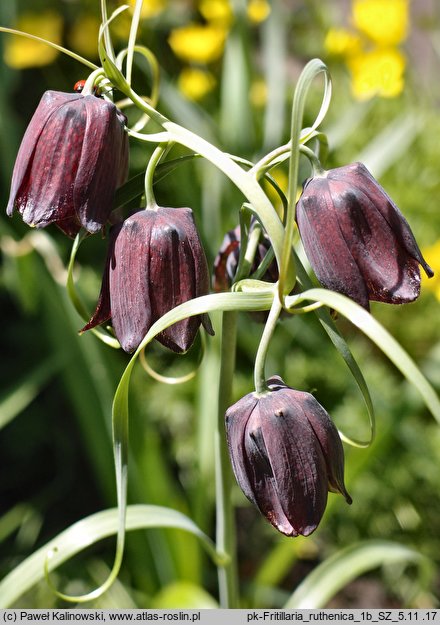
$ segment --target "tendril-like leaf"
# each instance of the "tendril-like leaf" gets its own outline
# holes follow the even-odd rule
[[[308,290],[296,296],[286,298],[286,303],[299,303],[305,300],[320,302],[336,311],[345,317],[358,328],[379,347],[388,358],[417,389],[421,395],[426,405],[436,420],[440,423],[440,402],[436,392],[409,355],[378,321],[362,307],[349,298],[338,293],[320,288]]]

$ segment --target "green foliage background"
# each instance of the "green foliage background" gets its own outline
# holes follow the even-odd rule
[[[126,355],[102,346],[92,335],[76,335],[82,324],[65,296],[63,271],[69,256],[69,242],[54,228],[32,234],[16,215],[12,220],[0,218],[0,428],[0,579],[36,548],[80,518],[116,504],[110,426],[112,396],[127,360]],[[180,66],[166,42],[172,11],[143,29],[142,42],[151,47],[164,69],[160,110],[231,152],[253,160],[288,137],[290,94],[301,67],[315,55],[328,63],[334,79],[334,99],[322,130],[329,133],[329,167],[363,159],[407,217],[422,248],[433,245],[439,237],[440,147],[438,31],[440,20],[431,3],[420,3],[406,48],[408,59],[405,90],[399,98],[358,103],[351,98],[347,70],[323,51],[326,29],[342,20],[344,3],[310,2],[273,3],[271,18],[257,29],[242,20],[232,29],[223,58],[214,67],[219,87],[200,104],[189,103],[176,89],[175,79]],[[440,500],[438,482],[440,459],[440,430],[410,386],[367,340],[340,318],[339,322],[369,382],[378,417],[378,436],[369,450],[346,448],[346,482],[355,503],[350,507],[333,494],[320,529],[309,539],[286,539],[276,534],[236,489],[240,576],[244,606],[280,607],[295,587],[316,564],[342,548],[367,539],[389,539],[411,547],[433,560],[437,573],[430,588],[419,587],[415,572],[395,565],[369,575],[334,598],[332,606],[379,607],[406,605],[409,595],[412,606],[437,606],[440,595]],[[217,389],[219,337],[208,339],[203,363],[196,380],[177,387],[157,384],[137,366],[132,384],[129,502],[165,505],[183,511],[211,536],[214,530],[213,399]],[[216,597],[216,573],[196,539],[173,529],[130,533],[123,570],[118,583],[92,607],[212,607]],[[344,431],[359,438],[368,432],[363,402],[343,363],[312,316],[283,320],[275,335],[269,354],[268,373],[277,373],[295,388],[312,391]],[[59,57],[51,66],[15,71],[0,62],[0,99],[1,203],[6,206],[13,163],[24,129],[45,89],[69,91],[76,80],[86,76],[73,60]],[[225,232],[236,225],[241,197],[209,164],[197,162],[183,165],[157,185],[158,201],[164,205],[193,207],[211,264]],[[403,307],[372,306],[373,313],[416,360],[435,387],[440,388],[439,302],[427,288],[417,303]],[[65,592],[81,593],[103,580],[112,560],[114,542],[109,538],[65,565],[54,576]],[[91,310],[98,292],[107,243],[98,236],[85,242],[79,255],[77,276],[83,296]],[[252,391],[252,365],[262,327],[241,316],[234,397]],[[61,13],[67,25],[77,11],[96,11],[95,2],[9,1],[0,5],[0,23],[9,26],[20,12],[51,7]],[[269,111],[249,105],[248,91],[253,80],[263,74],[280,76],[279,92],[269,91]],[[44,581],[19,600],[18,607],[50,607],[58,605]],[[156,348],[151,356],[157,368],[180,372],[189,362],[170,361]],[[132,143],[131,174],[139,173],[148,158],[145,148]],[[319,84],[311,102],[311,116],[319,100]],[[184,20],[196,9],[188,2],[182,15]],[[427,255],[428,262],[440,268],[440,261]]]

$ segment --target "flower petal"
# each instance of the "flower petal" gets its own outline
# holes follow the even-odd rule
[[[311,180],[307,183],[297,206],[297,222],[306,254],[319,281],[327,288],[347,295],[368,309],[368,292],[362,276],[344,237],[339,225],[339,216],[334,203],[334,195],[326,178],[320,177]]]
[[[227,440],[231,461],[236,479],[240,487],[245,495],[253,504],[257,505],[253,491],[253,483],[249,480],[247,464],[245,458],[244,434],[247,421],[258,404],[258,399],[253,393],[249,393],[228,409],[225,416],[225,423]]]
[[[269,458],[276,484],[279,502],[295,533],[307,536],[315,530],[321,519],[326,506],[328,485],[325,462],[321,448],[303,410],[301,401],[297,399],[296,392],[286,387],[262,398],[260,405],[264,440],[267,447],[270,451]]]
[[[72,209],[72,187],[78,164],[78,152],[72,146],[72,142],[82,144],[83,134],[76,112],[70,105],[78,100],[79,94],[66,94],[55,92],[46,92],[26,132],[17,160],[18,175],[16,180],[13,179],[13,186],[16,190],[14,198],[11,189],[11,200],[22,215],[25,222],[33,226],[44,227],[58,218],[62,220],[69,219],[74,216]],[[41,127],[40,122],[44,116],[46,120]]]
[[[92,233],[100,231],[106,222],[112,209],[113,197],[121,175],[121,156],[126,150],[124,135],[124,128],[115,105],[93,95],[82,96],[82,106],[85,117],[83,136],[82,149],[77,148],[80,156],[77,174],[74,183],[73,201],[76,213],[83,227]]]
[[[152,324],[152,316],[150,296],[150,272],[149,261],[151,232],[155,219],[154,211],[141,210],[125,220],[115,239],[113,255],[110,260],[109,279],[109,286],[112,320],[116,335],[122,347],[126,352],[130,353],[136,349]]]

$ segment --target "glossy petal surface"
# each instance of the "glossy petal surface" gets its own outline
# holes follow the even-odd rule
[[[84,330],[90,329],[105,320],[109,308],[115,333],[124,350],[130,353],[136,349],[153,323],[170,310],[182,303],[208,293],[208,270],[206,260],[190,208],[159,208],[140,210],[113,229],[103,281],[97,309]],[[208,332],[212,331],[208,318],[200,315],[185,319],[171,326],[156,337],[163,345],[176,352],[188,351],[194,340],[201,322],[205,325]]]
[[[15,208],[20,212],[25,222],[32,226],[43,227],[55,222],[68,236],[75,236],[81,226],[92,233],[99,231],[105,224],[113,207],[113,198],[116,187],[127,178],[128,148],[123,116],[113,104],[95,96],[48,91],[44,94],[24,136],[15,164],[7,212],[10,216]]]
[[[344,486],[343,475],[344,458],[342,445],[336,429],[327,413],[311,394],[289,389],[277,375],[268,381],[270,392],[261,396],[251,393],[242,398],[226,412],[226,430],[229,450],[236,479],[248,499],[257,506],[270,523],[287,536],[308,535],[316,529],[325,510],[328,490],[341,492],[351,504],[351,499]]]
[[[433,273],[424,260],[406,219],[381,187],[362,164],[356,163],[352,165],[330,170],[323,176],[311,179],[307,182],[297,206],[297,223],[305,250],[316,276],[325,287],[347,295],[368,309],[370,300],[396,304],[411,302],[420,295],[420,264],[430,277]]]

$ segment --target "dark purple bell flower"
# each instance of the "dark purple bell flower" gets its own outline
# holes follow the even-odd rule
[[[357,163],[330,170],[307,181],[297,205],[296,219],[304,248],[310,263],[319,281],[327,288],[347,295],[368,310],[370,300],[395,304],[407,303],[416,299],[420,293],[420,264],[430,278],[433,274],[423,257],[408,223],[397,207],[362,163]]]
[[[108,257],[97,308],[82,332],[111,319],[115,333],[123,349],[129,353],[136,349],[153,323],[170,310],[186,301],[207,294],[209,289],[209,278],[206,257],[194,222],[192,210],[188,208],[169,208],[159,207],[155,209],[142,209],[111,229]],[[207,331],[213,333],[207,314],[187,318],[169,327],[156,337],[163,345],[178,353],[187,351],[193,342],[201,322]]]
[[[128,137],[124,130],[125,116],[110,102],[92,95],[47,91],[43,96],[27,128],[18,153],[13,173],[7,213],[10,217],[16,208],[27,224],[41,228],[54,223],[69,236],[74,237],[82,226],[91,234],[101,230],[107,221],[112,208],[115,189],[126,181],[128,170]]]
[[[309,535],[317,528],[326,507],[328,491],[341,493],[349,504],[352,500],[344,487],[344,456],[342,444],[338,432],[328,414],[311,394],[290,389],[277,375],[268,380],[269,393],[259,396],[255,393],[249,393],[226,411],[226,431],[230,456],[236,479],[247,498],[258,507],[261,512],[274,527],[287,536]]]

